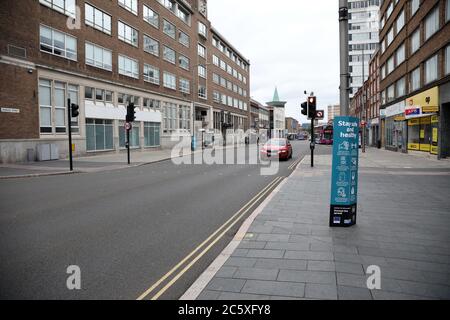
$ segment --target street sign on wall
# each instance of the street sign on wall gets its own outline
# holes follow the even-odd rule
[[[359,119],[352,117],[337,117],[334,119],[333,146],[332,180],[331,191],[330,222],[330,227],[348,227],[356,224],[357,206],[358,182],[359,148],[358,140],[359,136]]]

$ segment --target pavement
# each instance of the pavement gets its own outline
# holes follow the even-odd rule
[[[450,188],[450,162],[434,160],[419,154],[408,155],[370,148],[360,156],[360,167],[357,226],[346,229],[328,227],[330,193],[331,155],[320,155],[315,157],[316,167],[311,169],[309,157],[305,157],[300,165],[255,211],[246,221],[231,242],[182,297],[181,300],[282,300],[286,299],[303,300],[327,299],[334,300],[393,300],[450,299],[450,204],[448,200]],[[381,290],[368,290],[369,266],[378,266],[381,272]]]

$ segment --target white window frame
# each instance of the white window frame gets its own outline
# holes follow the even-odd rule
[[[39,0],[40,3],[54,10],[70,17],[76,17],[76,0],[59,0],[64,2],[63,7],[58,6],[60,5],[55,4],[56,0]]]
[[[139,43],[139,31],[136,29],[120,20],[118,22],[118,36],[119,40],[120,40],[131,45],[135,47],[138,47]],[[121,26],[123,26],[123,34],[120,33]],[[131,37],[132,38],[127,37],[128,33],[130,33]]]
[[[145,82],[147,82],[157,85],[161,84],[160,83],[160,70],[156,67],[152,65],[144,63],[143,76]],[[153,71],[153,77],[149,76],[148,71]]]
[[[94,67],[109,71],[112,71],[112,50],[107,49],[90,42],[86,41],[85,46],[85,59],[86,64]],[[101,50],[102,54],[101,60],[97,60],[98,57],[96,55],[96,49]],[[88,57],[88,47],[92,47],[93,54],[92,58]],[[105,54],[109,54],[109,58],[110,63],[105,63]]]
[[[157,29],[159,29],[159,14],[152,9],[152,8],[145,4],[143,4],[143,20],[149,24]],[[147,19],[145,18],[149,16],[148,13],[152,12],[156,19],[156,21],[151,19]]]
[[[89,3],[85,2],[85,24],[94,28],[100,31],[109,35],[111,35],[112,25],[112,16],[94,6]],[[91,8],[92,12],[92,17],[88,17],[88,8]],[[101,15],[101,21],[97,21],[97,13],[98,11]],[[105,17],[109,17],[109,22],[107,18],[105,22]]]
[[[119,6],[123,8],[137,16],[138,14],[138,0],[118,0],[118,2]]]
[[[155,40],[155,39],[145,34],[143,36],[143,49],[145,52],[155,56],[159,57],[160,53],[160,45],[159,41]],[[147,50],[146,40],[154,41],[157,45],[157,52],[149,50]]]
[[[168,72],[164,70],[163,75],[163,85],[164,87],[169,89],[176,90],[177,86],[176,75]]]
[[[163,59],[168,62],[175,65],[176,63],[176,54],[175,50],[169,47],[164,45],[163,48]],[[166,53],[170,53],[168,52],[173,52],[173,60],[169,59]]]
[[[70,60],[77,61],[78,54],[77,53],[78,45],[77,38],[68,34],[52,28],[41,24],[39,32],[40,42],[40,51]],[[47,28],[51,33],[51,40],[52,44],[51,46],[42,42],[42,30]],[[55,46],[55,33],[64,36],[64,48],[59,48]],[[75,51],[71,53],[75,56],[71,58],[68,55],[67,41],[69,38],[75,42]],[[62,51],[65,54],[61,55],[55,53],[55,49]],[[42,46],[46,47],[52,51],[42,50]]]
[[[139,79],[139,64],[138,60],[134,59],[131,58],[124,55],[119,54],[118,57],[118,73],[122,75],[137,79]],[[126,65],[129,61],[131,64],[131,69],[129,70],[126,69]],[[121,68],[121,59],[123,60],[124,64],[124,68]]]

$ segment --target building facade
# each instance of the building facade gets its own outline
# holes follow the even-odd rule
[[[286,135],[285,110],[286,101],[280,101],[280,100],[277,88],[276,88],[271,102],[267,102],[269,113],[269,119],[270,125],[269,138],[285,138]]]
[[[114,0],[110,1],[90,0],[24,0],[20,1],[6,0],[1,2],[0,44],[0,162],[13,162],[39,159],[41,147],[50,146],[52,158],[65,158],[68,153],[68,122],[72,124],[75,155],[95,154],[101,152],[119,152],[125,148],[125,122],[126,106],[131,102],[135,104],[137,112],[130,139],[131,148],[144,150],[172,146],[181,138],[199,134],[201,128],[221,135],[225,126],[229,130],[244,130],[249,127],[249,106],[250,62],[212,27],[207,15],[207,2],[203,0]],[[67,109],[68,100],[80,106],[80,117],[68,119]]]
[[[378,47],[379,43],[379,11],[380,0],[349,0],[349,62],[350,84],[350,98],[352,98],[357,91],[363,84],[367,80],[369,71],[369,61]]]
[[[298,133],[299,125],[299,121],[291,117],[286,117],[285,119],[286,123],[285,125],[287,133],[288,134],[294,134]]]
[[[380,56],[379,60],[380,70],[380,85],[381,113],[382,123],[385,123],[385,145],[388,150],[407,152],[416,151],[425,152],[442,158],[450,156],[450,22],[450,0],[407,0],[389,1],[385,0],[381,7]]]
[[[328,120],[329,122],[334,120],[334,118],[340,116],[340,105],[329,105],[328,108]]]

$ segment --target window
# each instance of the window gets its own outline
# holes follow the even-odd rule
[[[120,6],[122,6],[122,7],[136,15],[138,15],[138,0],[118,0]]]
[[[170,37],[174,39],[175,39],[176,35],[176,30],[175,26],[166,20],[163,20],[163,32]]]
[[[108,90],[106,90],[105,93],[105,102],[109,103],[113,103],[113,92]]]
[[[94,88],[90,87],[85,87],[85,99],[93,100],[94,98]]]
[[[185,33],[181,31],[179,31],[179,38],[178,36],[179,43],[180,43],[186,47],[189,47],[190,45],[190,37]]]
[[[213,64],[217,66],[219,66],[219,58],[215,55],[213,55]]]
[[[162,110],[164,132],[169,132],[173,131],[177,129],[177,106],[176,104],[164,102]]]
[[[421,81],[421,71],[420,66],[413,71],[411,73],[411,92],[415,91],[419,89],[420,89]]]
[[[448,46],[447,47],[445,51],[445,74],[450,74],[450,45]]]
[[[53,9],[54,10],[69,16],[74,17],[76,16],[76,13],[75,0],[39,0],[40,3],[44,5]]]
[[[226,65],[225,61],[221,60],[220,61],[220,67],[222,70],[226,70]]]
[[[397,98],[404,96],[406,93],[406,86],[405,77],[404,77],[399,80],[398,80],[396,84]]]
[[[145,98],[144,97],[144,102],[143,106],[146,108],[155,109],[160,109],[161,105],[161,101],[153,99]]]
[[[190,15],[188,11],[178,5],[177,10],[177,16],[185,23],[189,25],[190,25]]]
[[[403,9],[402,11],[399,15],[396,22],[397,32],[398,33],[402,30],[405,24],[405,12]]]
[[[411,54],[415,53],[420,47],[420,28],[419,28],[412,34],[411,39]]]
[[[420,6],[420,0],[411,0],[411,17],[416,13]]]
[[[79,105],[79,87],[75,85],[70,85],[69,83],[68,88],[68,98],[72,101],[70,102]],[[70,121],[73,133],[79,133],[79,119],[78,117],[74,118],[71,117],[71,121]]]
[[[148,36],[144,35],[144,51],[146,51],[146,52],[156,56],[159,56],[159,42]]]
[[[438,31],[439,27],[439,5],[432,10],[432,11],[425,19],[425,41],[429,39],[434,33]]]
[[[105,99],[105,90],[101,89],[95,89],[96,101],[103,102]]]
[[[99,151],[112,150],[114,149],[113,136],[113,120],[91,119],[86,119],[86,145],[87,151]],[[122,126],[122,131],[124,131]]]
[[[389,46],[392,42],[394,38],[394,30],[395,29],[391,28],[388,33],[387,36],[387,46]]]
[[[450,0],[447,0],[446,3],[446,21],[449,21],[450,19]]]
[[[227,83],[226,79],[222,77],[220,79],[220,84],[222,87],[226,87]]]
[[[219,103],[221,102],[221,96],[220,92],[216,91],[213,91],[213,101]]]
[[[139,65],[137,61],[137,60],[132,59],[122,55],[119,55],[118,58],[119,70],[119,74],[120,74],[134,78],[139,79]]]
[[[159,28],[159,15],[149,7],[145,5],[143,5],[143,17],[144,21],[145,21],[156,28]]]
[[[154,84],[159,85],[160,81],[160,74],[159,69],[153,66],[148,64],[144,64],[144,71],[143,73],[144,81]]]
[[[387,90],[388,94],[388,102],[390,102],[394,100],[395,98],[395,85],[391,85]]]
[[[386,20],[388,20],[393,11],[394,7],[394,6],[393,2],[391,2],[388,7],[386,15]]]
[[[205,86],[201,85],[199,85],[198,92],[198,97],[202,99],[207,99],[207,91]]]
[[[216,84],[220,84],[220,76],[218,74],[214,73],[213,74],[213,82]]]
[[[436,55],[434,56],[425,62],[425,84],[427,84],[437,79],[438,77],[438,56]]]
[[[206,67],[202,65],[199,65],[198,68],[198,75],[201,77],[206,79]]]
[[[188,106],[184,106],[180,105],[179,108],[179,129],[181,130],[185,130],[190,131],[190,113],[191,108]]]
[[[207,29],[206,25],[201,22],[198,22],[198,33],[204,37],[207,38]]]
[[[182,55],[179,55],[179,66],[184,69],[187,70],[189,70],[190,63],[188,58]]]
[[[173,64],[177,63],[176,62],[175,50],[174,52],[174,50],[168,47],[164,46],[163,49],[163,56],[164,60],[165,60]]]
[[[179,81],[179,88],[180,92],[188,94],[190,94],[190,81],[186,79],[182,78],[180,78]]]
[[[90,43],[86,43],[85,48],[86,64],[92,66],[106,70],[112,71],[112,51]]]
[[[396,54],[397,58],[397,66],[398,66],[405,61],[405,44],[403,43],[397,50]]]
[[[77,61],[77,40],[73,37],[66,34],[58,31],[54,29],[40,25],[40,49],[45,52],[72,60]]]
[[[203,45],[199,44],[198,45],[198,55],[202,57],[206,57],[206,49]]]
[[[171,89],[176,90],[176,76],[170,73],[166,72],[164,72],[163,75],[163,83],[164,87]]]
[[[156,147],[160,146],[160,135],[161,125],[160,123],[148,122],[144,122],[144,146],[147,147]]]
[[[123,41],[137,47],[138,45],[138,31],[135,29],[127,25],[120,21],[118,21],[118,38]]]
[[[96,8],[87,3],[85,5],[85,22],[86,24],[95,28],[107,34],[111,35],[111,16]]]
[[[161,4],[169,10],[174,13],[176,12],[176,1],[174,0],[158,0]]]
[[[395,65],[394,57],[392,56],[388,59],[387,64],[387,74],[389,74],[394,71]]]
[[[39,80],[39,95],[40,117],[40,133],[52,133],[52,107],[51,98],[52,94],[51,85],[51,81],[47,80]]]

